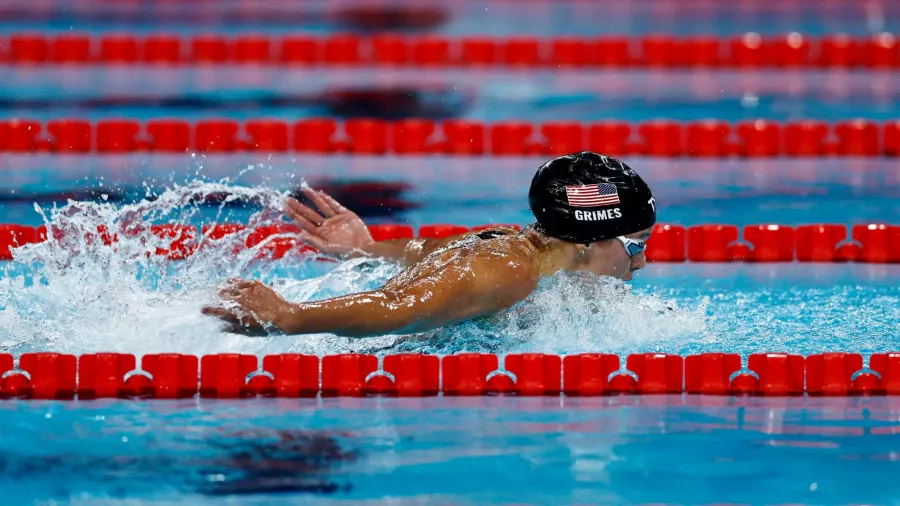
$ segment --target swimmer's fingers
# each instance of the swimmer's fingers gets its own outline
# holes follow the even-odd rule
[[[328,242],[320,237],[312,234],[304,234],[299,237],[305,242],[316,249],[323,252],[327,252],[329,248]]]
[[[320,237],[310,234],[305,234],[300,236],[304,242],[316,249],[319,253],[328,256],[333,256],[340,257],[352,251],[352,249],[338,244],[331,243]]]
[[[334,216],[337,214],[328,203],[322,197],[321,193],[311,188],[304,188],[303,191],[313,202],[326,218]]]
[[[320,191],[318,192],[321,197],[330,207],[335,214],[341,214],[349,210],[346,208],[325,192]]]
[[[227,309],[221,307],[211,306],[206,306],[201,309],[201,314],[215,317],[232,324],[240,324],[240,319],[234,313]]]
[[[304,205],[295,199],[289,198],[286,205],[285,210],[289,216],[298,222],[305,230],[314,232],[320,226],[324,223],[324,217],[312,209]]]
[[[231,299],[239,295],[242,289],[246,288],[252,285],[255,282],[236,278],[231,278],[222,285],[217,292],[217,295],[222,298]]]
[[[230,323],[223,326],[222,331],[227,333],[244,335],[254,337],[263,337],[268,336],[268,332],[264,330],[254,329],[249,328],[243,325],[239,324]]]
[[[217,290],[217,295],[220,299],[227,300],[231,300],[238,296],[240,288],[236,286],[230,285],[226,285]]]
[[[253,336],[259,336],[268,334],[255,319],[251,321],[246,318],[241,318],[231,311],[220,307],[208,306],[201,309],[202,314],[218,318],[226,323],[222,330],[225,332]]]
[[[324,220],[324,216],[317,211],[310,207],[293,198],[289,198],[287,201],[287,210],[293,214],[301,216],[313,223],[320,226]]]

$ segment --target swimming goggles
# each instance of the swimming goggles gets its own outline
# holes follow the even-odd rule
[[[629,257],[633,257],[645,251],[647,246],[646,245],[646,241],[638,240],[627,238],[623,236],[619,236],[615,238],[623,243],[624,248],[626,252]]]

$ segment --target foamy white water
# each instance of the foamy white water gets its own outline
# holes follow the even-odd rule
[[[263,279],[290,301],[316,300],[376,288],[401,270],[399,266],[378,260],[360,259],[337,264],[301,257],[267,262],[256,261],[260,247],[234,255],[233,246],[245,243],[248,232],[235,234],[217,242],[201,236],[199,249],[186,260],[173,262],[152,252],[168,243],[150,233],[150,222],[189,222],[197,210],[193,202],[205,194],[229,194],[228,200],[255,201],[261,208],[249,219],[248,228],[279,222],[285,193],[268,189],[199,182],[170,189],[155,199],[122,206],[104,203],[74,202],[57,209],[34,208],[43,215],[51,237],[45,242],[14,249],[15,262],[6,265],[0,285],[0,352],[59,351],[74,353],[109,351],[137,353],[168,352],[196,353],[238,352],[262,354],[286,351],[322,354],[352,351],[372,352],[406,350],[445,352],[468,350],[571,352],[632,348],[663,339],[696,339],[706,331],[705,308],[688,311],[655,297],[633,295],[621,281],[562,274],[547,279],[529,299],[506,313],[416,336],[389,336],[356,340],[327,335],[251,337],[224,333],[220,321],[200,314],[200,308],[215,301],[215,289],[229,277]],[[119,237],[112,247],[100,241],[96,230],[101,224]]]

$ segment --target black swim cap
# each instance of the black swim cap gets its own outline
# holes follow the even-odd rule
[[[559,157],[549,161],[539,168],[533,179],[529,193],[530,208],[537,219],[539,231],[547,235],[575,243],[587,244],[637,232],[650,227],[656,223],[656,203],[648,186],[632,169],[619,160],[595,153],[587,151]]]

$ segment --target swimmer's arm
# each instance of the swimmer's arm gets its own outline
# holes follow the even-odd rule
[[[286,200],[285,211],[306,233],[305,240],[321,252],[351,258],[366,256],[374,256],[402,262],[406,265],[413,265],[429,254],[456,241],[479,232],[469,232],[440,239],[407,238],[381,241],[373,241],[365,223],[354,213],[343,206],[326,193],[306,188],[304,192],[318,207],[320,213],[292,198]],[[514,228],[497,227],[511,233],[517,232]]]
[[[340,297],[318,302],[296,304],[276,325],[287,334],[330,333],[350,337],[361,337],[397,333],[421,332],[501,311],[524,299],[535,289],[537,278],[528,266],[507,262],[484,269],[472,269],[466,266],[457,267],[451,266],[440,273],[440,279],[424,277],[402,286]]]

